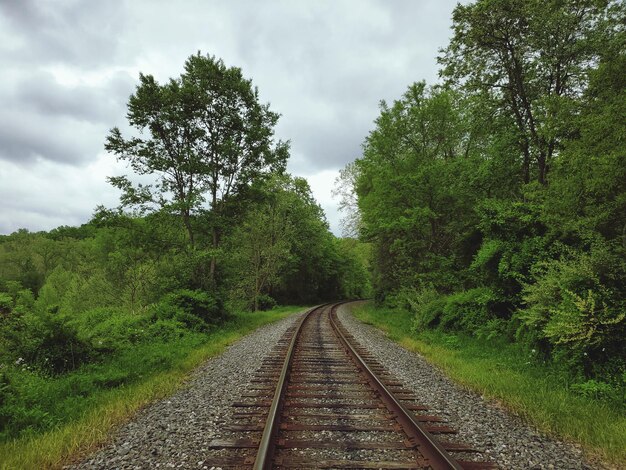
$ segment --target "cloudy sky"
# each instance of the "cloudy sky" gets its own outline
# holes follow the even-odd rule
[[[109,128],[125,125],[125,105],[137,82],[139,73],[152,74],[160,81],[180,75],[186,57],[198,51],[222,58],[228,66],[239,66],[259,89],[262,100],[282,115],[276,136],[291,141],[290,173],[307,178],[335,233],[339,234],[339,215],[330,193],[339,169],[360,155],[360,147],[378,113],[378,101],[396,99],[412,81],[424,79],[432,83],[437,79],[436,54],[448,42],[454,0],[178,0],[116,0],[104,1],[70,0],[0,0],[0,233],[7,234],[19,228],[45,231],[60,225],[77,225],[88,221],[96,205],[117,206],[119,193],[106,182],[106,176],[123,174],[128,171],[102,148]]]

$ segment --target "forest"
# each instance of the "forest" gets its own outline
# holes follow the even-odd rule
[[[412,314],[415,332],[437,331],[471,336],[493,342],[516,343],[533,362],[546,364],[574,391],[623,403],[626,387],[626,73],[625,3],[598,1],[479,1],[454,8],[451,40],[438,57],[440,80],[437,84],[414,83],[393,103],[380,102],[380,113],[363,146],[363,155],[342,170],[337,191],[341,195],[347,233],[359,233],[362,240],[372,244],[373,291],[377,304]]]
[[[306,180],[286,172],[290,146],[273,135],[280,116],[260,101],[258,90],[238,67],[227,67],[221,59],[198,52],[187,59],[180,75],[162,83],[143,73],[127,104],[126,126],[113,128],[101,139],[110,156],[127,165],[128,175],[107,178],[121,194],[119,207],[97,207],[87,223],[38,232],[23,229],[0,237],[0,458],[13,453],[13,441],[32,447],[29,440],[84,421],[91,411],[119,402],[125,417],[149,400],[168,395],[173,370],[177,380],[229,341],[259,325],[314,304],[341,299],[373,299],[372,305],[396,319],[411,318],[405,334],[441,334],[454,350],[466,337],[496,349],[506,347],[574,394],[605,404],[622,417],[626,394],[626,32],[626,3],[612,0],[478,0],[453,9],[451,39],[437,57],[440,78],[436,83],[414,82],[393,102],[381,101],[379,113],[363,143],[361,155],[341,170],[335,189],[344,215],[344,238],[334,236]],[[75,437],[59,436],[58,454],[65,458],[77,449],[65,446]]]
[[[47,232],[32,233],[24,229],[0,238],[0,441],[36,434],[78,418],[92,406],[100,392],[129,386],[174,366],[196,349],[213,340],[222,327],[228,332],[244,321],[240,312],[268,310],[280,305],[308,305],[335,299],[368,296],[367,246],[350,239],[337,239],[332,233],[306,181],[285,172],[289,144],[274,140],[273,134],[278,115],[259,102],[257,90],[238,68],[227,68],[219,58],[197,54],[188,58],[181,76],[161,85],[150,75],[143,75],[128,103],[128,123],[135,133],[125,138],[117,127],[111,130],[104,145],[111,154],[127,162],[132,174],[110,178],[110,182],[123,191],[119,208],[96,207],[91,220],[79,227],[62,226]]]

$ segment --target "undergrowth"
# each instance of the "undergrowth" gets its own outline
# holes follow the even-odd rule
[[[4,374],[4,380],[11,380],[11,386],[16,392],[11,405],[13,414],[21,415],[21,421],[13,421],[13,427],[5,428],[0,445],[0,469],[26,469],[57,468],[102,444],[108,437],[112,428],[126,421],[142,406],[173,393],[184,382],[190,371],[208,358],[222,352],[229,344],[262,325],[276,321],[302,309],[302,307],[281,307],[269,311],[252,313],[236,313],[222,326],[209,332],[188,332],[180,337],[137,344],[101,362],[84,365],[69,373],[57,376],[45,376],[33,371],[24,371],[9,378]]]

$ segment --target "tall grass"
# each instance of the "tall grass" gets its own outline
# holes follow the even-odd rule
[[[582,396],[569,389],[568,385],[550,366],[535,362],[516,345],[464,336],[446,334],[434,331],[412,333],[413,318],[410,313],[401,310],[379,309],[367,304],[352,309],[357,318],[384,331],[388,337],[409,350],[420,353],[457,382],[487,397],[494,399],[538,428],[549,434],[581,445],[591,458],[599,458],[617,468],[626,468],[626,416],[623,404]]]
[[[166,345],[161,343],[156,347],[140,345],[137,350],[128,352],[135,357],[144,355],[140,365],[141,369],[133,372],[138,375],[132,383],[106,389],[89,389],[85,396],[59,396],[67,387],[67,381],[75,380],[81,374],[89,376],[90,370],[80,370],[75,374],[54,380],[42,381],[39,392],[32,390],[33,399],[47,400],[53,402],[47,394],[60,393],[56,398],[56,413],[68,409],[68,414],[58,426],[48,431],[27,433],[18,438],[0,444],[0,468],[4,470],[58,468],[69,462],[77,459],[106,442],[115,427],[127,421],[142,407],[155,400],[168,396],[180,388],[192,370],[208,358],[219,354],[229,345],[244,335],[261,326],[278,320],[303,309],[302,307],[281,307],[270,311],[253,313],[238,313],[227,325],[204,336],[201,342],[195,337]],[[118,358],[110,363],[100,365],[101,368],[119,367]]]

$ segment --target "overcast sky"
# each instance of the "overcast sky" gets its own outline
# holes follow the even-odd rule
[[[19,228],[45,231],[60,225],[79,225],[88,221],[96,205],[117,206],[119,193],[106,182],[106,176],[128,173],[125,167],[102,149],[109,128],[125,125],[126,102],[138,81],[139,72],[153,75],[160,81],[180,75],[186,57],[198,51],[222,58],[228,66],[239,66],[259,89],[262,101],[271,103],[271,108],[282,115],[276,136],[291,141],[290,173],[307,178],[335,233],[339,234],[337,204],[330,194],[339,169],[360,155],[362,141],[372,128],[380,99],[392,100],[400,96],[410,83],[423,79],[433,84],[437,79],[436,54],[448,41],[454,0],[267,0],[182,1],[126,0],[90,1],[73,0],[0,0],[0,233],[7,234]]]

